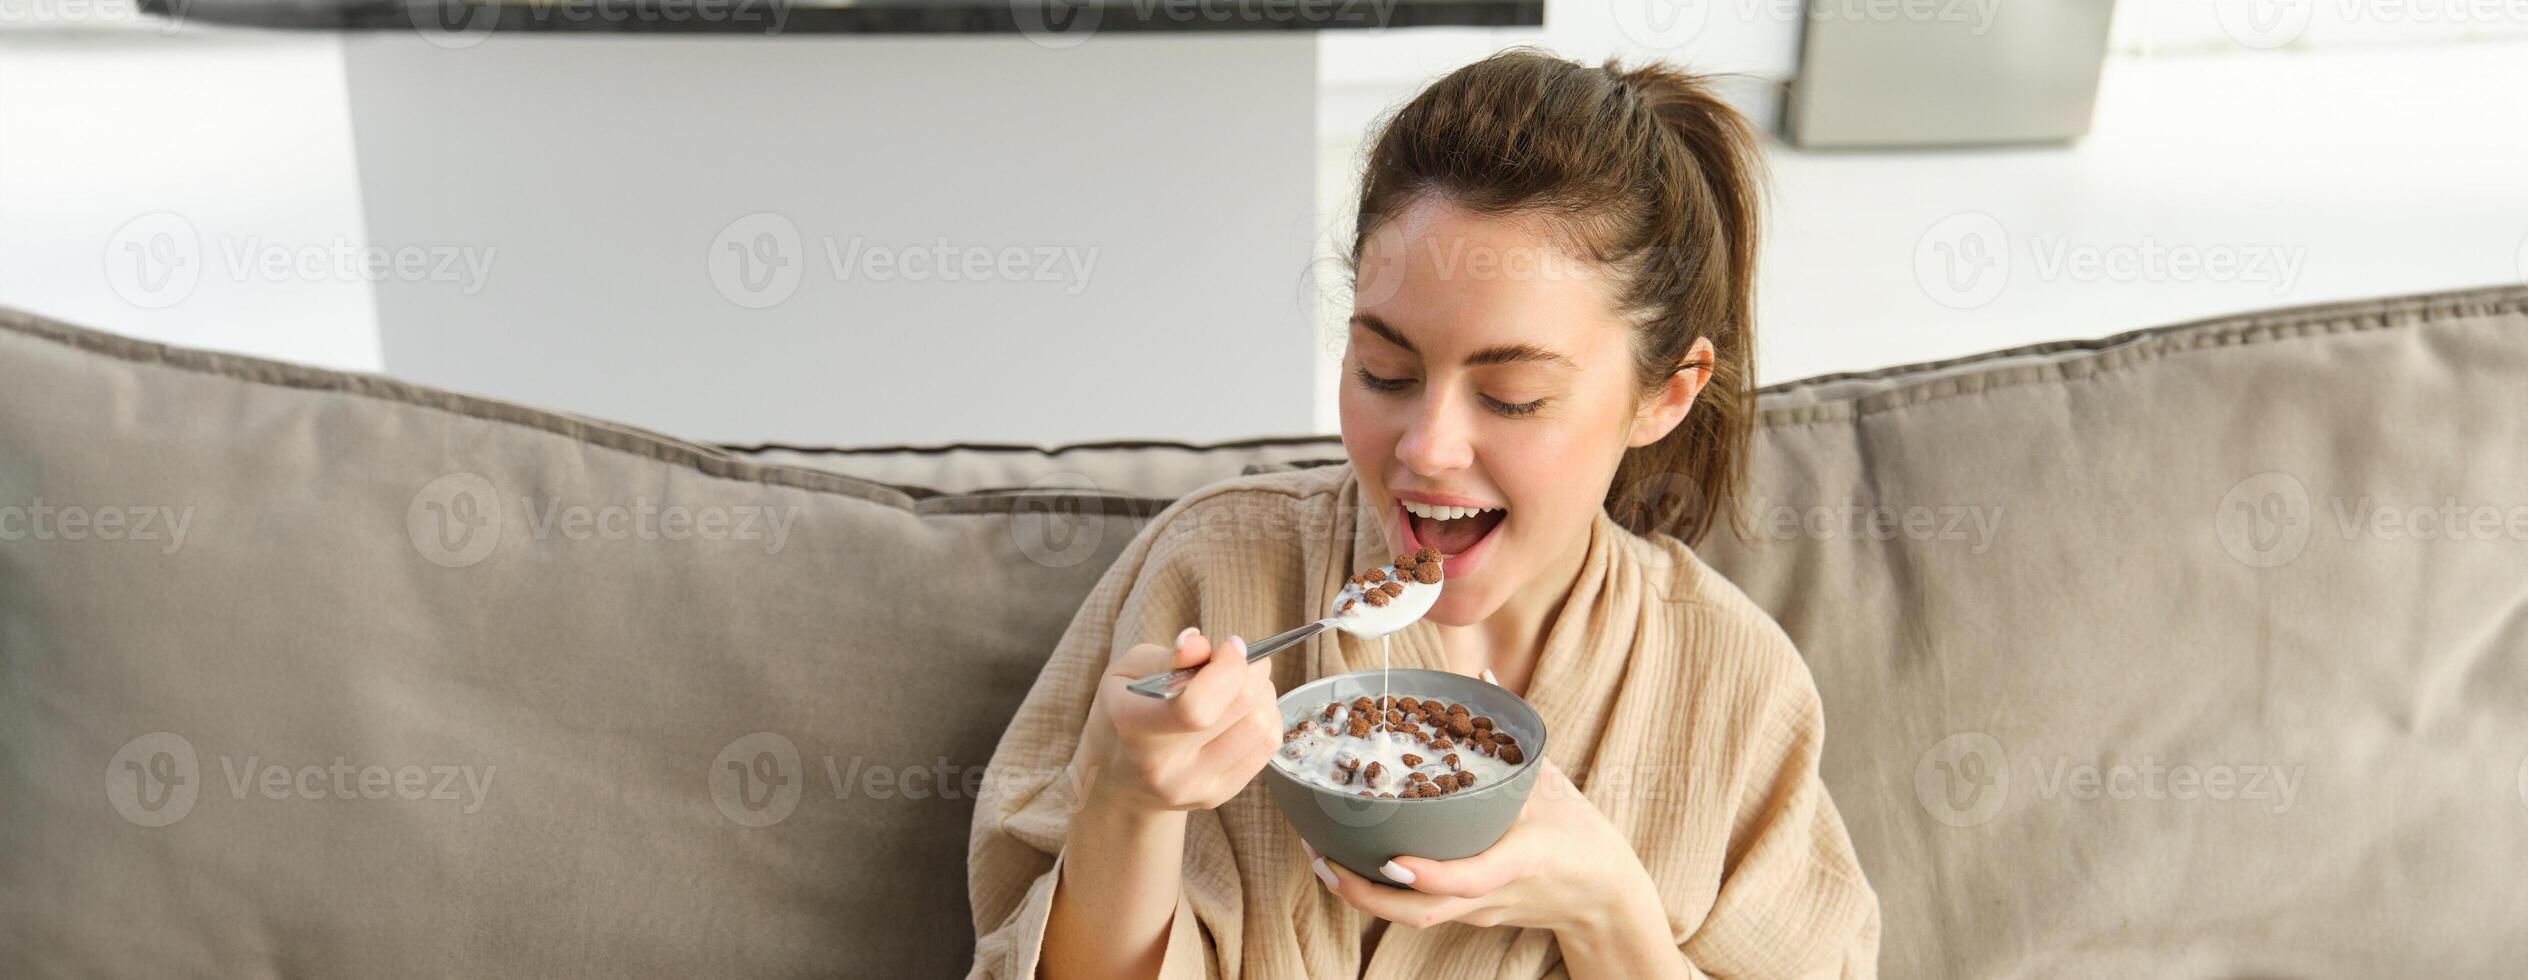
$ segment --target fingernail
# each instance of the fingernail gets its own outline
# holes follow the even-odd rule
[[[1227,645],[1236,652],[1242,655],[1246,652],[1246,643],[1240,636],[1233,634],[1229,639]]]
[[[1199,631],[1198,627],[1193,626],[1189,626],[1182,630],[1176,639],[1176,645],[1180,646],[1190,637],[1196,635]]]
[[[1391,860],[1381,866],[1381,873],[1392,880],[1405,885],[1410,885],[1415,882],[1416,876],[1408,870]]]
[[[1498,681],[1492,671],[1485,669],[1482,673],[1482,678],[1486,683],[1490,683],[1498,686]]]
[[[1328,891],[1333,891],[1337,889],[1338,885],[1337,879],[1326,865],[1322,857],[1316,857],[1311,859],[1312,869]]]

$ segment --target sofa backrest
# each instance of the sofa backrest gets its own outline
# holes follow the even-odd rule
[[[1080,449],[734,450],[378,379],[165,347],[0,312],[0,975],[229,973],[392,976],[929,975],[961,972],[970,948],[961,866],[972,789],[1008,715],[1091,584],[1152,513],[1185,489],[1252,469],[1341,456],[1332,438]],[[1888,977],[2354,974],[2489,975],[2528,960],[2528,882],[2528,434],[2528,290],[2507,288],[2296,309],[1768,389],[1744,527],[1700,550],[1783,622],[1810,661],[1829,714],[1824,772],[1883,903]]]

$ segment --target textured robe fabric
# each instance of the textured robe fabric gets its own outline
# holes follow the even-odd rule
[[[1571,594],[1552,625],[1526,695],[1547,723],[1549,755],[1628,839],[1656,883],[1680,954],[1697,972],[1720,977],[1875,977],[1880,909],[1817,769],[1824,730],[1815,684],[1786,634],[1761,610],[1672,536],[1632,534],[1600,510]],[[972,977],[1020,978],[1034,975],[1078,786],[1068,768],[1106,664],[1138,643],[1169,644],[1189,624],[1216,639],[1261,638],[1321,616],[1349,573],[1393,558],[1349,464],[1253,475],[1210,485],[1172,504],[1141,530],[1083,604],[1002,738],[988,771],[971,829],[968,876],[978,942]],[[1552,931],[1445,923],[1425,930],[1391,925],[1364,951],[1368,919],[1324,889],[1311,872],[1297,837],[1258,780],[1220,808],[1189,814],[1179,900],[1162,969],[1166,977],[1567,977]],[[1318,677],[1381,667],[1381,642],[1329,631],[1267,660],[1277,691]],[[1421,622],[1386,639],[1387,666],[1445,669],[1434,625]]]

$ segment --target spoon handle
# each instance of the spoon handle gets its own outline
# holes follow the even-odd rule
[[[1253,663],[1315,635],[1334,625],[1335,619],[1326,618],[1248,644],[1246,661]],[[1183,685],[1199,671],[1200,666],[1179,669],[1142,678],[1129,684],[1128,688],[1136,693],[1164,700],[1172,700],[1180,696]]]

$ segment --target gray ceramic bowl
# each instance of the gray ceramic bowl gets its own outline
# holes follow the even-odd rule
[[[1474,714],[1491,716],[1498,727],[1516,737],[1525,759],[1507,778],[1443,796],[1421,799],[1373,798],[1304,782],[1283,769],[1278,756],[1263,767],[1274,801],[1299,834],[1322,855],[1377,883],[1394,885],[1378,869],[1399,854],[1449,861],[1482,853],[1503,836],[1519,814],[1538,775],[1547,745],[1542,719],[1527,702],[1504,689],[1472,677],[1426,669],[1385,670],[1388,693],[1396,697],[1435,698],[1466,705]],[[1370,670],[1321,678],[1285,693],[1278,701],[1285,730],[1325,702],[1380,696],[1382,671]]]

